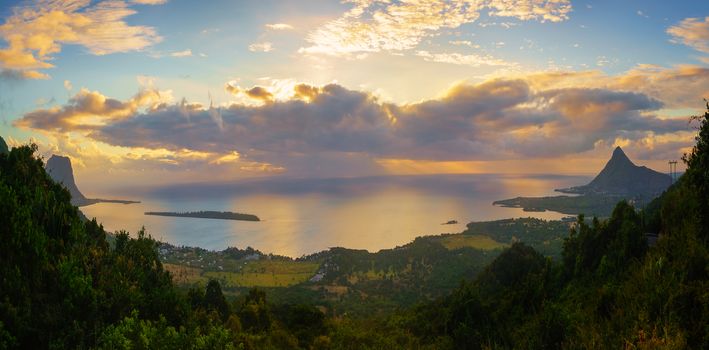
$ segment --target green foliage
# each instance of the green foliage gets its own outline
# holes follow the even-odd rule
[[[696,116],[691,119],[699,121],[699,132],[695,139],[696,143],[690,154],[685,154],[683,159],[687,166],[687,170],[683,177],[686,177],[686,185],[693,196],[697,204],[693,211],[684,214],[693,216],[697,219],[699,238],[706,242],[709,238],[709,101],[707,104],[707,111],[701,116]]]
[[[464,236],[483,235],[489,236],[496,241],[507,244],[512,244],[516,242],[523,242],[546,256],[558,257],[562,249],[563,243],[570,230],[569,223],[562,221],[549,221],[530,217],[530,218],[505,219],[493,221],[481,222],[472,222],[468,224],[466,229],[463,233]]]
[[[270,329],[272,322],[269,306],[266,302],[266,295],[264,291],[255,288],[250,290],[246,296],[241,301],[237,303],[237,313],[242,321],[243,327],[248,331],[255,333],[266,331]]]
[[[207,310],[212,311],[216,311],[220,315],[223,320],[225,320],[229,317],[230,311],[229,306],[222,292],[220,284],[215,280],[210,280],[206,288],[204,300],[204,304]]]
[[[578,222],[578,229],[573,231],[565,242],[563,254],[564,266],[567,276],[591,276],[595,274],[604,277],[617,274],[625,270],[630,263],[637,262],[644,254],[647,248],[647,244],[641,222],[640,215],[636,213],[634,208],[623,200],[616,206],[610,219],[604,222],[594,219],[592,226],[587,225],[581,216]]]

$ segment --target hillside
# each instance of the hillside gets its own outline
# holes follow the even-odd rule
[[[671,185],[672,181],[670,176],[653,170],[643,166],[637,166],[630,160],[620,147],[616,147],[610,159],[600,173],[587,185],[563,189],[559,189],[556,191],[567,193],[630,196],[656,197]]]

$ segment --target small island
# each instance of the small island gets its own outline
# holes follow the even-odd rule
[[[250,221],[261,221],[259,217],[255,215],[239,213],[229,212],[207,211],[197,211],[195,212],[144,212],[145,215],[165,216],[180,217],[201,218],[214,219],[231,220]]]

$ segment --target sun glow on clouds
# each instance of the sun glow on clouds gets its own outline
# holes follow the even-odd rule
[[[497,59],[489,55],[477,55],[475,54],[465,55],[457,53],[432,53],[422,50],[416,53],[416,55],[422,57],[427,61],[460,65],[465,65],[474,67],[478,67],[482,65],[497,66],[514,66],[515,64],[499,59]]]
[[[26,78],[47,78],[46,74],[39,72],[38,69],[53,68],[51,61],[54,55],[60,52],[63,44],[73,44],[85,47],[89,53],[96,55],[104,55],[113,53],[140,50],[163,40],[152,27],[128,25],[123,19],[136,13],[127,2],[117,0],[93,2],[89,0],[59,1],[37,0],[32,5],[14,8],[14,14],[0,26],[0,36],[8,45],[0,48],[0,68],[22,71]],[[142,4],[160,4],[166,1],[146,0],[133,1]]]
[[[325,174],[321,169],[328,163],[337,174],[357,174],[365,169],[369,172],[479,172],[502,160],[529,165],[525,159],[545,159],[550,162],[577,157],[604,159],[615,144],[621,141],[632,155],[661,159],[678,158],[678,151],[691,145],[691,131],[685,119],[660,118],[657,112],[683,100],[693,100],[708,87],[709,79],[697,79],[707,73],[707,69],[640,67],[621,76],[606,76],[598,72],[536,73],[509,79],[492,79],[476,84],[458,84],[436,99],[407,104],[385,103],[369,92],[348,89],[338,84],[318,86],[287,80],[266,79],[263,86],[243,88],[230,81],[224,88],[238,99],[219,108],[185,101],[173,102],[170,95],[148,87],[127,101],[115,100],[87,90],[80,90],[67,105],[26,113],[15,125],[59,138],[66,134],[78,135],[75,139],[131,151],[140,156],[132,158],[119,151],[120,160],[151,160],[176,167],[229,166],[239,171],[288,172],[302,175]],[[698,84],[695,89],[663,97],[662,88]]]
[[[704,53],[709,54],[709,16],[702,18],[686,18],[678,24],[667,29],[667,33],[673,36],[672,42],[684,44]]]
[[[335,55],[348,55],[366,52],[391,51],[402,51],[415,48],[425,38],[435,34],[439,29],[454,29],[477,20],[483,10],[492,16],[510,17],[522,20],[533,20],[557,22],[567,19],[572,6],[568,0],[426,0],[402,2],[394,2],[371,0],[348,0],[355,6],[340,17],[327,23],[310,33],[307,39],[311,46],[301,48],[300,53]]]
[[[295,28],[291,25],[283,23],[276,23],[274,24],[266,24],[265,27],[269,29],[276,30],[291,30]]]

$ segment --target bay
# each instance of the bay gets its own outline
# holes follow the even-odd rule
[[[513,175],[478,174],[470,175],[383,176],[377,177],[326,179],[265,179],[244,181],[233,183],[205,183],[168,186],[150,189],[126,189],[120,194],[142,202],[129,205],[109,203],[102,203],[80,208],[88,218],[96,218],[109,231],[126,230],[134,234],[142,227],[154,238],[177,245],[196,246],[212,250],[221,250],[231,246],[241,248],[250,246],[263,252],[296,257],[337,246],[374,252],[408,243],[417,236],[461,232],[468,222],[518,217],[536,217],[546,219],[559,219],[567,215],[554,212],[525,212],[520,209],[496,207],[491,204],[495,200],[519,196],[536,196],[555,195],[552,189],[569,187],[587,182],[589,178],[581,176],[539,175]],[[256,222],[174,217],[146,216],[145,211],[198,211],[203,210],[232,211],[258,215],[262,221]],[[456,220],[459,224],[441,225],[450,220]]]

